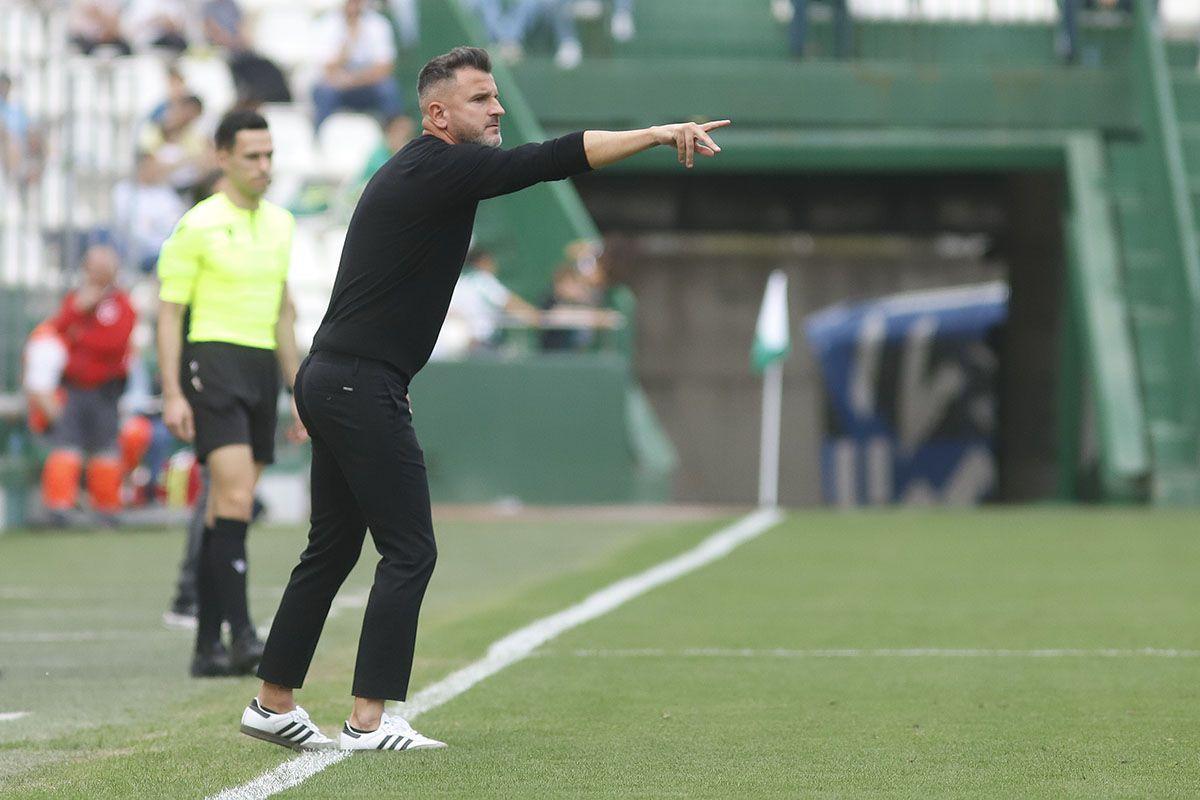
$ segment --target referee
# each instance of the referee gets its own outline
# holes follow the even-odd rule
[[[295,311],[285,286],[295,221],[289,212],[262,199],[271,178],[272,142],[265,120],[255,112],[235,111],[221,119],[215,138],[222,190],[193,207],[180,221],[161,251],[157,268],[161,284],[158,329],[159,358],[163,390],[163,420],[172,433],[186,441],[193,441],[197,459],[206,465],[211,481],[199,562],[197,633],[191,672],[196,677],[251,673],[261,657],[262,647],[249,616],[246,589],[246,534],[252,511],[255,486],[264,466],[273,462],[281,368],[287,387],[293,387],[298,361],[294,332]],[[221,641],[221,621],[229,621],[232,637],[228,650]],[[301,439],[304,431],[297,418],[290,435]],[[187,364],[181,364],[185,333]],[[188,330],[182,329],[190,306]]]
[[[720,150],[706,132],[727,122],[670,125],[625,132],[586,131],[508,150],[500,149],[502,108],[486,51],[461,46],[426,63],[417,80],[423,132],[383,166],[368,183],[351,220],[329,307],[298,377],[295,401],[312,440],[312,515],[308,544],[285,590],[257,673],[264,685],[242,715],[242,732],[300,750],[333,746],[294,703],[293,689],[302,685],[334,595],[359,558],[367,528],[381,557],[365,613],[352,686],[353,710],[339,736],[342,749],[402,750],[445,746],[414,731],[404,720],[384,713],[385,700],[406,698],[420,606],[436,557],[425,466],[413,428],[407,391],[410,380],[428,361],[467,252],[478,202],[544,181],[558,180],[626,158],[659,144],[675,146],[680,162],[691,168],[696,153],[712,156]]]

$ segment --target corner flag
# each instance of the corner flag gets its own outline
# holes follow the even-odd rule
[[[751,350],[752,362],[755,369],[764,375],[760,450],[759,495],[759,507],[776,507],[778,500],[778,489],[782,402],[782,368],[784,359],[790,351],[790,338],[787,299],[787,275],[781,270],[774,270],[769,277],[757,322],[754,342]]]
[[[762,372],[771,364],[784,358],[790,352],[790,339],[787,300],[787,275],[781,270],[774,270],[769,277],[757,322],[755,336],[751,352],[752,362],[757,371]]]

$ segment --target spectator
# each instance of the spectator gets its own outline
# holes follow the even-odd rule
[[[140,50],[158,47],[181,53],[188,48],[188,10],[185,0],[132,0],[123,15],[129,40]]]
[[[555,64],[562,69],[574,69],[581,62],[582,50],[575,22],[571,0],[518,0],[502,18],[497,32],[501,56],[509,60],[517,60],[523,55],[523,44],[530,31],[542,21],[548,21],[552,26],[556,43]]]
[[[13,82],[8,74],[0,72],[0,161],[4,174],[15,175],[23,185],[36,179],[40,173],[41,139],[22,107],[12,98]]]
[[[484,28],[485,33],[490,41],[494,43],[500,43],[504,34],[504,11],[503,0],[463,0],[465,6],[478,17]]]
[[[618,42],[625,42],[631,40],[635,34],[635,27],[633,17],[633,0],[612,0],[611,4],[612,10],[610,21],[610,32],[614,40]],[[598,19],[603,15],[605,3],[601,0],[573,0],[573,10],[576,17],[582,19]]]
[[[1056,45],[1059,55],[1065,63],[1074,64],[1080,62],[1079,39],[1079,15],[1081,11],[1116,11],[1132,13],[1133,9],[1132,0],[1059,0],[1061,12],[1061,23]],[[1153,8],[1157,7],[1157,0],[1153,0]]]
[[[198,122],[203,112],[203,104],[197,96],[189,95],[181,100],[170,102],[160,124],[149,124],[145,127],[139,140],[139,150],[151,153],[166,170],[169,183],[180,193],[188,192],[212,169],[215,162],[210,139],[199,130]]]
[[[401,98],[392,76],[395,53],[392,28],[384,16],[365,7],[365,0],[346,0],[341,11],[331,11],[320,20],[316,40],[316,56],[324,71],[313,90],[315,113],[314,125],[319,128],[327,117],[343,108],[374,113],[385,118],[402,112]]]
[[[120,508],[121,463],[118,448],[118,401],[125,382],[130,339],[136,316],[129,299],[115,284],[120,259],[111,247],[99,245],[90,247],[84,255],[81,286],[67,294],[59,310],[49,324],[66,343],[67,357],[62,376],[67,398],[51,434],[53,448],[42,470],[42,499],[54,522],[61,524],[76,502],[86,455],[86,480],[91,506],[105,524],[114,525]]]
[[[167,91],[167,97],[154,107],[149,116],[149,120],[153,123],[161,126],[172,104],[181,103],[193,93],[187,85],[177,63],[171,63],[166,69]]]
[[[537,325],[540,315],[537,309],[509,290],[497,277],[498,265],[493,252],[479,248],[468,257],[466,267],[458,279],[450,303],[450,312],[459,316],[469,324],[471,335],[471,349],[493,349],[497,343],[502,323],[507,315],[529,326]]]
[[[170,235],[178,221],[187,210],[187,206],[176,191],[167,183],[165,170],[152,153],[144,152],[138,154],[136,176],[118,182],[113,189],[114,224],[117,236],[128,258],[145,274],[154,271],[161,245]]]
[[[413,119],[406,114],[398,114],[388,118],[383,125],[384,138],[369,156],[357,181],[360,186],[370,179],[380,167],[396,153],[400,151],[413,137],[416,125]]]
[[[122,0],[71,0],[68,16],[68,33],[71,41],[84,55],[91,55],[99,47],[105,46],[113,49],[123,55],[129,55],[131,51],[130,45],[121,32],[121,22]]]
[[[203,20],[205,35],[209,44],[225,51],[240,105],[257,102],[291,102],[292,98],[286,79],[278,66],[254,51],[247,31],[243,12],[236,0],[206,0],[203,9]]]
[[[574,265],[566,264],[555,271],[551,292],[542,300],[541,307],[546,312],[543,317],[542,349],[548,351],[576,351],[585,349],[595,340],[595,328],[614,328],[620,325],[620,316],[614,312],[595,308],[595,293],[593,288]]]
[[[27,420],[30,431],[36,436],[45,435],[51,430],[61,415],[66,396],[61,386],[61,379],[68,357],[66,343],[49,322],[42,322],[32,331],[27,340],[23,354],[22,386],[28,406]]]
[[[636,31],[633,16],[633,0],[613,0],[613,10],[610,22],[610,31],[614,40],[618,42],[626,42],[632,40]]]
[[[772,0],[772,9],[775,16],[779,21],[789,25],[789,45],[792,56],[799,59],[806,57],[809,22],[808,17],[808,0]],[[834,54],[837,58],[847,58],[851,53],[851,31],[847,0],[827,0],[833,16]]]
[[[468,0],[469,6],[480,18],[489,37],[498,44],[501,57],[509,61],[516,61],[523,57],[525,40],[531,30],[544,20],[552,26],[556,42],[555,62],[560,68],[571,69],[579,65],[582,57],[582,50],[575,22],[575,16],[581,4],[572,0],[518,0],[506,11],[501,0]],[[633,15],[633,0],[613,0],[610,27],[613,38],[621,43],[631,40],[635,34]],[[594,4],[594,16],[600,16],[604,6],[597,0]]]
[[[416,0],[388,0],[388,5],[398,38],[402,47],[408,49],[415,47],[419,43],[420,35],[419,4]]]

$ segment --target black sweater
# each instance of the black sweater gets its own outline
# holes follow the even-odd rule
[[[431,135],[417,137],[387,162],[367,184],[350,223],[328,309],[314,339],[312,351],[327,350],[387,362],[409,380],[426,364],[442,325],[468,249],[479,200],[514,192],[539,182],[562,179],[589,170],[581,131],[548,141],[504,150],[477,144],[450,145]]]

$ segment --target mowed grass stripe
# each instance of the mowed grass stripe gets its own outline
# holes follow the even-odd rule
[[[1034,510],[990,513],[801,514],[710,568],[670,584],[555,640],[555,651],[654,649],[681,653],[653,658],[535,657],[490,679],[486,687],[424,716],[422,726],[456,745],[438,757],[405,764],[351,758],[283,796],[292,800],[334,796],[345,785],[367,793],[478,799],[519,797],[858,798],[1195,798],[1200,781],[1200,674],[1194,658],[695,658],[683,649],[900,649],[913,646],[1002,650],[1152,648],[1200,651],[1200,590],[1194,576],[1200,545],[1190,514]]]
[[[725,557],[740,545],[757,537],[780,522],[782,514],[773,508],[756,512],[715,533],[690,550],[655,566],[605,587],[566,609],[534,621],[493,643],[484,657],[421,690],[405,704],[392,704],[392,712],[403,714],[410,721],[452,700],[486,679],[526,657],[541,645],[565,632],[597,618],[645,593]],[[296,786],[351,755],[347,752],[305,754],[261,775],[248,783],[222,791],[212,800],[261,800]]]
[[[181,535],[90,532],[52,537],[24,534],[0,536],[0,583],[20,592],[63,579],[87,588],[109,612],[111,630],[128,630],[134,621],[152,636],[144,643],[114,642],[107,647],[96,643],[0,647],[0,697],[8,707],[32,711],[35,727],[20,722],[0,726],[0,797],[199,798],[249,778],[281,762],[287,751],[249,741],[237,732],[236,719],[257,684],[252,678],[198,682],[185,676],[191,636],[161,628],[160,616],[170,594],[182,543]],[[631,523],[619,520],[546,521],[519,517],[504,520],[438,523],[440,562],[426,599],[414,684],[427,685],[469,662],[493,640],[530,619],[562,607],[586,591],[668,556],[709,534],[721,520]],[[307,709],[332,732],[344,715],[362,615],[348,611],[327,625],[301,699]],[[303,544],[303,530],[265,529],[252,532],[250,580],[257,586],[282,586]],[[369,585],[376,559],[368,544],[359,565],[342,591],[349,595]],[[29,628],[0,610],[0,629],[12,632]],[[60,625],[78,630],[71,611],[60,616]],[[263,618],[275,608],[261,603],[253,609]]]

